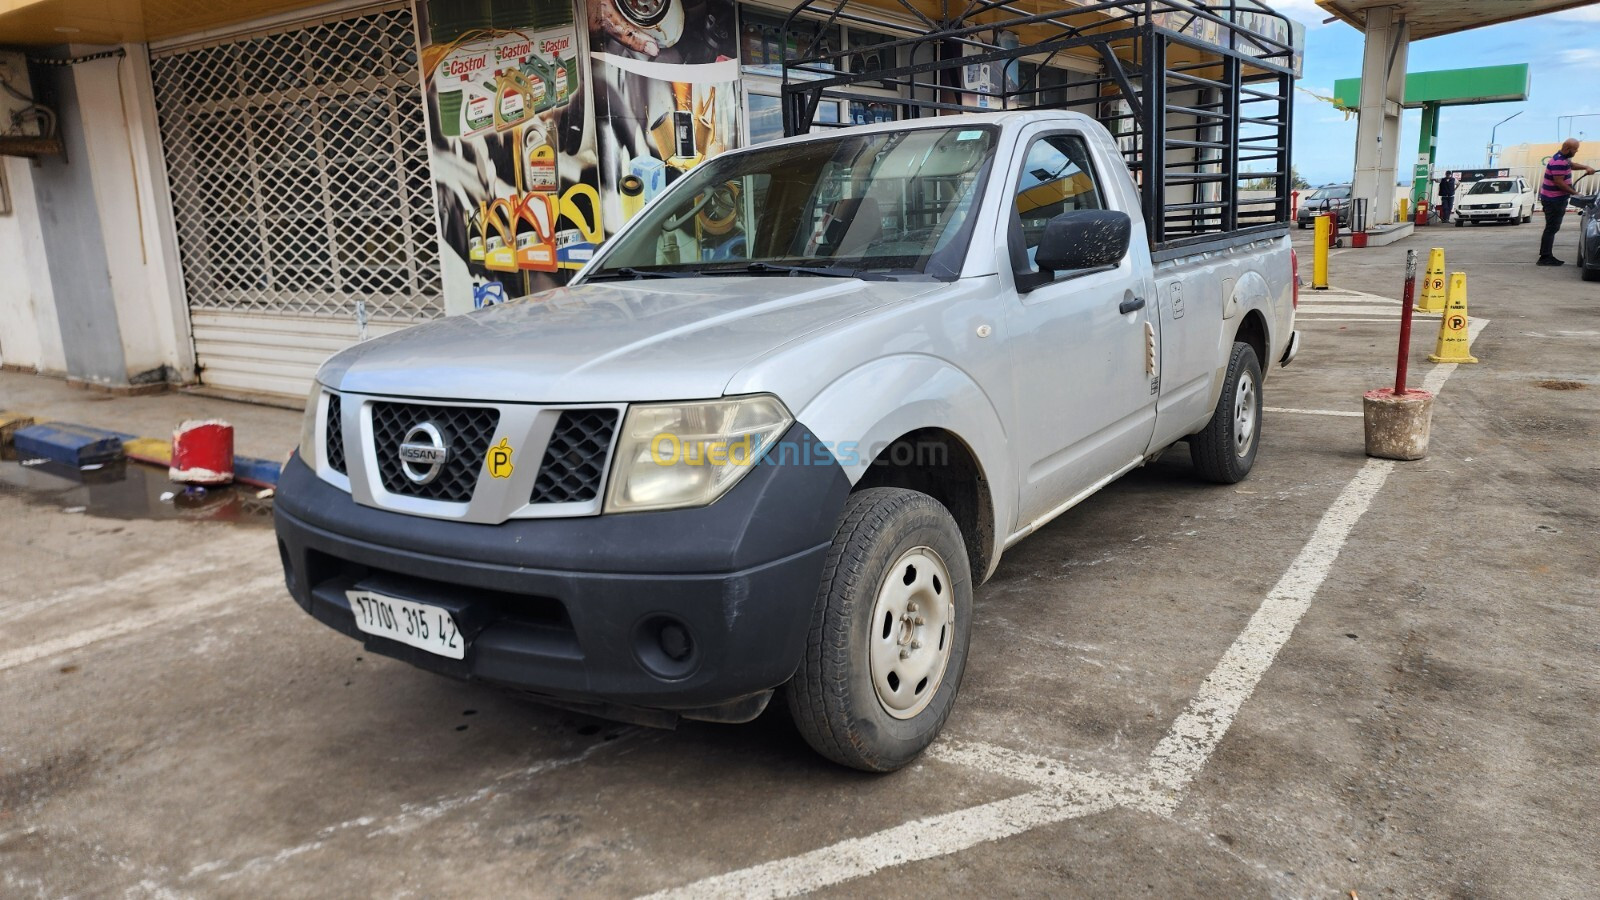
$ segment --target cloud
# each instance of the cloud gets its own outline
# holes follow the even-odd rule
[[[1569,48],[1558,52],[1557,57],[1562,64],[1581,68],[1600,67],[1600,50],[1589,48]]]
[[[1266,0],[1268,6],[1279,12],[1299,21],[1311,29],[1322,27],[1323,20],[1329,17],[1329,13],[1316,5],[1315,0]]]
[[[1569,21],[1600,22],[1600,6],[1589,6],[1582,8],[1566,11],[1554,14],[1554,18]]]

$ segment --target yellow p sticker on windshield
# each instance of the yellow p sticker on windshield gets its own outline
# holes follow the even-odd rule
[[[514,450],[508,443],[508,439],[503,437],[499,443],[489,449],[486,462],[491,476],[496,479],[510,478],[514,467],[512,461]]]

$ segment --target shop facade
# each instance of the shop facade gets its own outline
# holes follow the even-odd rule
[[[915,63],[912,50],[869,28],[821,22],[787,33],[782,25],[792,6],[716,0],[402,0],[388,3],[340,3],[250,18],[115,46],[19,44],[10,55],[27,57],[28,96],[57,113],[64,154],[3,158],[9,214],[0,215],[0,363],[117,389],[179,384],[287,398],[303,397],[320,362],[346,345],[430,320],[563,285],[603,241],[679,175],[720,151],[780,137],[783,58],[820,46],[847,51],[844,64],[859,72]],[[899,91],[887,83],[853,100],[824,102],[818,122],[865,123],[895,119]],[[1037,87],[1035,102],[1051,103],[1097,70],[1081,60],[1041,61],[1021,76]],[[713,235],[721,220],[713,202],[702,224]]]

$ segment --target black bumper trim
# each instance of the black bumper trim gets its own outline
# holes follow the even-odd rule
[[[754,468],[721,500],[705,508],[582,518],[513,520],[495,527],[414,517],[356,505],[348,494],[317,479],[297,458],[286,468],[278,490],[276,526],[291,595],[309,614],[378,652],[448,676],[496,683],[558,699],[676,710],[717,706],[780,685],[792,675],[803,650],[822,567],[850,482],[804,426],[795,425],[783,441],[813,445],[796,459],[824,460],[822,465],[765,463]],[[449,609],[468,642],[465,659],[453,660],[359,631],[344,592],[358,587]],[[652,654],[651,623],[674,620],[687,627],[695,649],[690,659],[664,666]]]

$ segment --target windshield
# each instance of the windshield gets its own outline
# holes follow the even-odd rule
[[[1350,186],[1327,186],[1318,189],[1313,193],[1309,199],[1347,199],[1349,196]]]
[[[1513,192],[1514,183],[1510,181],[1481,181],[1474,184],[1468,193],[1480,195],[1485,194],[1505,194]]]
[[[876,277],[915,275],[955,278],[974,218],[972,213],[993,152],[995,130],[986,125],[848,135],[709,159],[689,172],[664,201],[651,207],[610,246],[585,279],[686,274],[786,274]]]

